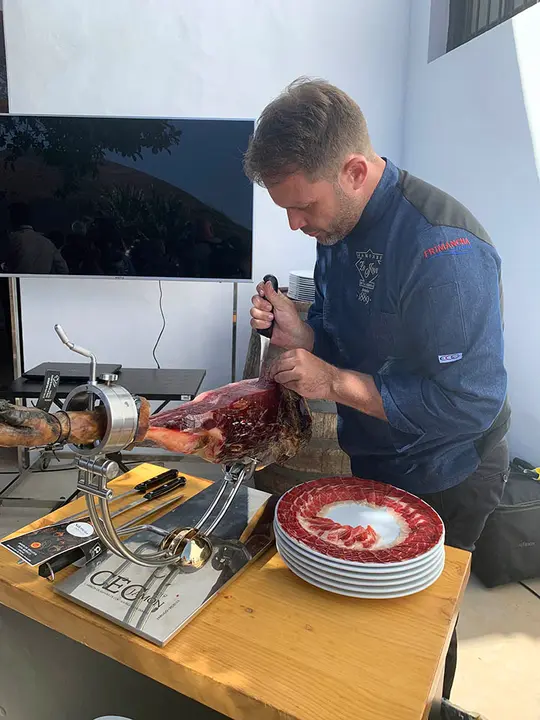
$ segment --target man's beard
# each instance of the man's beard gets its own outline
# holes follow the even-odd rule
[[[339,208],[336,217],[328,229],[322,230],[302,228],[307,234],[317,232],[316,241],[323,246],[332,246],[343,240],[351,232],[358,222],[363,210],[363,206],[352,200],[343,193],[342,189],[338,186],[336,190],[339,200]]]

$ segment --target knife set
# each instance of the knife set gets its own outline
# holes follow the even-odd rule
[[[61,522],[3,541],[1,545],[19,557],[20,561],[34,567],[38,565],[38,574],[53,582],[56,573],[72,564],[83,565],[99,556],[106,548],[96,534],[89,520],[87,511],[83,510],[62,520]],[[113,518],[144,504],[165,496],[177,489],[185,486],[186,478],[179,475],[177,470],[167,470],[137,485],[132,489],[111,499],[113,503],[132,495],[142,495],[142,497],[111,513]],[[184,497],[178,495],[119,526],[117,530],[128,531],[130,527],[135,527],[143,520],[156,513],[172,506]]]

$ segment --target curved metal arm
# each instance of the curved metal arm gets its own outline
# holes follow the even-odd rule
[[[173,560],[167,551],[159,551],[155,553],[140,555],[131,551],[121,542],[113,525],[108,506],[108,501],[104,498],[99,498],[99,504],[103,517],[99,516],[95,502],[92,496],[87,495],[86,500],[91,522],[98,536],[110,551],[140,566],[153,566],[157,567],[171,564]]]
[[[95,355],[88,350],[71,342],[62,328],[59,324],[55,324],[54,328],[59,338],[68,348],[74,352],[90,359],[90,383],[95,384],[97,379],[97,363]]]
[[[125,524],[126,526],[116,529],[113,524],[108,498],[99,494],[97,507],[93,494],[87,493],[86,500],[89,517],[97,535],[111,552],[139,566],[156,567],[179,564],[184,566],[191,565],[198,568],[198,564],[190,560],[191,555],[187,552],[188,561],[185,559],[186,549],[185,543],[203,543],[208,552],[208,558],[211,554],[212,546],[208,538],[222,520],[233,501],[242,483],[253,474],[256,464],[255,460],[244,463],[237,463],[226,469],[225,476],[214,500],[194,527],[183,531],[179,529],[171,533],[147,524],[143,525],[136,525],[143,517]],[[132,551],[122,542],[121,537],[133,534],[142,530],[151,531],[167,539],[180,532],[185,534],[185,542],[182,544],[182,537],[178,534],[177,542],[167,543],[158,551],[146,554]],[[216,516],[205,530],[202,529],[229,487],[229,491]],[[101,512],[101,516],[98,510],[98,505]]]
[[[252,462],[251,464],[242,464],[238,463],[232,466],[227,472],[224,483],[232,483],[230,493],[217,516],[205,531],[205,535],[210,535],[214,531],[221,521],[232,503],[242,483],[252,475],[255,469],[256,463]],[[199,521],[198,525],[197,530],[203,524]],[[205,519],[209,516],[208,514]]]

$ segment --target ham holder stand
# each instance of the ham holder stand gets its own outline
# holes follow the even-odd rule
[[[273,543],[271,495],[245,486],[257,467],[257,458],[249,458],[224,467],[224,477],[151,524],[140,524],[118,531],[113,524],[109,503],[113,494],[107,483],[120,474],[119,464],[106,456],[124,451],[132,445],[137,431],[138,413],[135,399],[128,390],[116,383],[117,375],[96,377],[96,358],[93,353],[71,342],[60,326],[55,325],[56,334],[69,349],[90,360],[89,381],[74,388],[65,399],[63,410],[92,410],[100,404],[106,413],[106,428],[102,438],[90,446],[67,445],[74,454],[79,474],[77,487],[85,496],[89,518],[95,533],[108,550],[67,578],[54,584],[55,591],[162,646],[205,605],[239,572],[244,569]]]

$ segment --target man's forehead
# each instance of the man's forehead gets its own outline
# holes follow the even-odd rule
[[[307,206],[316,200],[320,190],[318,182],[311,182],[302,174],[298,173],[290,176],[279,183],[269,186],[268,190],[274,202],[279,206],[285,209],[299,208]]]

